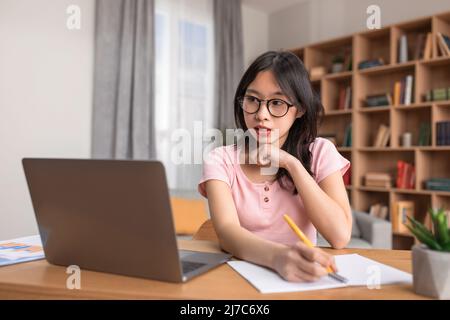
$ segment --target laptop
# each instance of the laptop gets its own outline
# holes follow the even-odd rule
[[[184,282],[213,268],[229,260],[231,255],[223,253],[206,253],[178,249],[164,165],[158,161],[73,159],[50,159],[24,158],[22,162],[46,258],[49,263],[63,266],[76,265],[83,269],[172,282]]]

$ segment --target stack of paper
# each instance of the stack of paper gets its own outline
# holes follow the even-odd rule
[[[338,268],[338,274],[348,279],[349,283],[342,283],[330,277],[326,276],[315,282],[289,282],[281,278],[278,274],[271,270],[260,266],[243,261],[229,261],[228,264],[262,293],[272,293],[304,291],[335,288],[351,286],[373,286],[403,283],[412,283],[412,278],[411,274],[407,273],[356,254],[336,255],[335,258],[336,264]]]
[[[9,240],[0,241],[0,266],[3,266],[17,263],[24,262],[41,259],[45,258],[45,257],[40,237],[37,234],[36,236],[32,236],[20,238]]]

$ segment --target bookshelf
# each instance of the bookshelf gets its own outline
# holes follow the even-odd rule
[[[445,56],[440,49],[437,34],[441,33],[450,36],[450,12],[435,15],[386,26],[378,30],[364,31],[347,36],[301,47],[290,50],[302,59],[308,71],[316,76],[310,78],[314,89],[320,97],[325,109],[325,114],[319,129],[319,135],[326,137],[333,134],[338,151],[352,163],[350,184],[346,187],[352,207],[357,210],[369,212],[370,206],[381,202],[389,207],[388,221],[393,222],[393,214],[397,201],[410,201],[414,203],[414,217],[420,221],[429,224],[426,214],[428,208],[443,206],[450,211],[450,192],[425,189],[424,181],[431,178],[450,178],[450,145],[438,145],[437,122],[450,121],[450,96],[446,100],[432,101],[427,100],[427,93],[439,88],[450,88],[450,56]],[[413,76],[409,104],[401,103],[408,100],[389,100],[390,104],[367,107],[367,97],[388,93],[395,94],[395,82],[402,83],[402,91],[407,76]],[[397,160],[402,160],[415,166],[415,180],[412,189],[396,188]],[[369,172],[379,172],[388,173],[392,178],[392,187],[386,188],[365,186],[364,175]],[[399,232],[393,229],[392,237],[394,249],[410,249],[415,242],[414,236],[406,232]],[[388,127],[388,144],[383,147],[374,147],[378,128],[383,124]],[[429,144],[419,143],[422,125],[430,130]],[[361,61],[374,60],[382,61],[378,66],[362,69],[358,68]],[[333,63],[344,54],[344,68],[333,69]],[[345,107],[342,106],[344,90],[349,87],[351,96]],[[403,147],[402,136],[406,132],[410,133],[411,144]],[[346,129],[351,125],[351,146],[346,145]],[[407,58],[404,49],[404,39],[407,39]],[[429,49],[425,49],[429,40]]]

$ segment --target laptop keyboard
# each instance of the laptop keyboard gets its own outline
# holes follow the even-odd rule
[[[201,263],[186,261],[181,261],[183,274],[185,274],[195,270],[206,265],[205,263]]]

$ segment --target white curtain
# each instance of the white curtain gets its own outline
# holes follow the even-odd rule
[[[170,189],[195,189],[201,174],[201,164],[178,164],[173,162],[172,155],[176,143],[172,140],[175,130],[184,129],[191,134],[191,162],[194,162],[193,148],[194,144],[193,130],[195,121],[201,121],[204,130],[213,126],[214,116],[213,96],[214,92],[214,40],[213,17],[213,2],[209,0],[155,0],[155,110],[156,148],[157,158],[163,162],[165,166]]]

